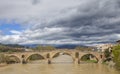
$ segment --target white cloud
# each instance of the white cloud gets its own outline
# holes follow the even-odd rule
[[[91,44],[93,45],[97,43],[112,42],[120,38],[119,35],[119,31],[120,25],[119,27],[120,15],[119,16],[120,11],[119,0],[0,0],[0,19],[7,19],[8,21],[15,20],[21,24],[25,29],[21,31],[13,30],[9,31],[13,34],[11,35],[1,35],[0,34],[1,38],[0,42],[5,43],[13,43],[28,44],[26,43],[39,44],[71,44]],[[115,37],[116,35],[117,37],[117,38]]]
[[[18,35],[22,33],[19,31],[13,30],[9,31],[13,34],[18,34]]]

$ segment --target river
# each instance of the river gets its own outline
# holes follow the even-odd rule
[[[32,62],[27,64],[21,65],[23,64],[12,64],[8,66],[4,67],[1,67],[0,70],[0,74],[120,74],[120,72],[116,71],[115,69],[102,64],[97,64],[89,63],[79,64],[77,65],[72,63],[72,58],[68,56],[64,55],[62,55],[54,59],[53,60],[53,64],[50,64],[42,63],[43,61],[41,62],[40,60],[40,64],[37,60],[37,62]]]

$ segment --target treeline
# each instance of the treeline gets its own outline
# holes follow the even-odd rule
[[[0,45],[5,46],[17,48],[24,48],[25,46],[17,44],[4,44],[0,43]]]
[[[76,50],[85,51],[92,51],[93,48],[91,47],[83,47],[79,46],[75,48]]]
[[[115,63],[115,67],[120,70],[120,44],[119,44],[113,47],[113,60]]]
[[[20,52],[25,51],[23,48],[13,47],[2,45],[0,45],[0,52]]]
[[[38,46],[32,49],[35,51],[49,51],[57,49],[56,48],[52,46]]]
[[[42,51],[47,50],[47,51],[51,50],[55,50],[56,48],[52,46],[38,46],[36,47],[32,50],[37,51]],[[78,46],[74,49],[76,50],[85,51],[92,51],[92,47],[83,47]]]
[[[119,70],[120,70],[120,44],[118,44],[116,45],[111,48],[113,50],[106,49],[104,52],[105,58],[107,59],[104,59],[104,62],[108,62],[113,61],[115,63],[114,67]]]

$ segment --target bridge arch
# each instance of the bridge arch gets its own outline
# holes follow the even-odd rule
[[[86,53],[86,54],[81,55],[79,59],[80,62],[83,58],[84,57],[87,55],[92,58],[95,58],[93,59],[97,61],[97,64],[99,62],[99,58],[94,54],[90,53]],[[90,58],[89,57],[89,59],[90,59]]]
[[[30,54],[27,58],[26,56],[26,62],[28,62],[31,58],[31,57],[35,55],[39,57],[39,59],[44,59],[46,58],[42,55],[37,53],[32,53],[34,54]]]
[[[74,63],[75,59],[72,53],[68,52],[57,52],[53,54],[51,58],[54,58],[60,56],[60,54],[63,55],[67,55],[71,57]]]
[[[21,61],[21,60],[18,56],[14,55],[10,55],[6,56],[6,61],[8,64],[15,63],[20,63]]]
[[[72,57],[73,58],[72,54],[68,52],[58,52],[54,53],[51,57],[52,58],[59,56],[59,54],[68,55]]]

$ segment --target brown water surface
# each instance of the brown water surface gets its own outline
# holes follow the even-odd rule
[[[54,59],[53,58],[53,62],[54,64],[39,63],[37,60],[37,62],[33,62],[28,64],[23,65],[21,64],[15,64],[4,67],[0,67],[0,74],[120,74],[120,73],[113,68],[111,68],[105,65],[101,64],[96,64],[90,63],[80,64],[76,65],[72,63],[72,58],[68,57],[70,56],[63,55],[58,57]]]

